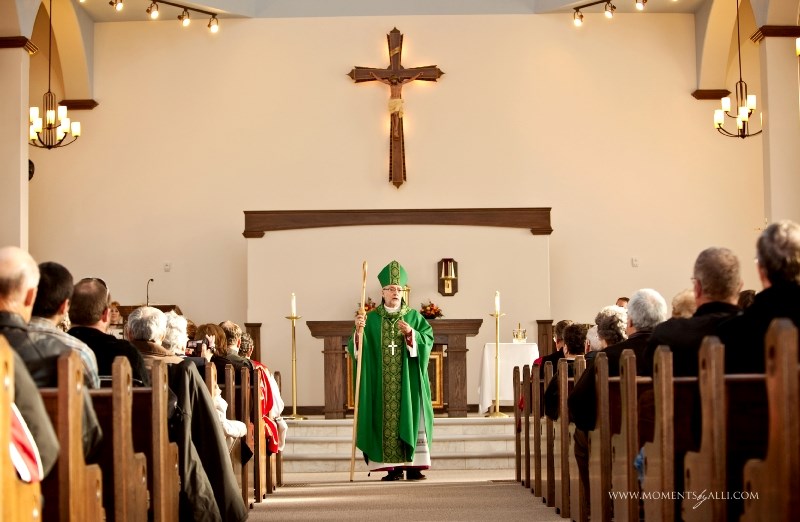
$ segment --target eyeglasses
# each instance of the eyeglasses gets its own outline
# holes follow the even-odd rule
[[[381,289],[384,291],[391,293],[401,293],[405,290],[401,287],[397,286],[388,286]]]

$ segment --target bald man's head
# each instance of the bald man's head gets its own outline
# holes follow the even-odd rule
[[[0,310],[20,314],[26,322],[30,320],[32,307],[35,300],[39,276],[39,270],[37,264],[30,254],[16,246],[0,247]]]

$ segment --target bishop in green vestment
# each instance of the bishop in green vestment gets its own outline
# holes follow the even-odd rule
[[[382,287],[382,304],[367,314],[356,316],[356,326],[364,324],[363,350],[355,350],[355,333],[347,346],[353,362],[353,375],[356,375],[356,357],[363,356],[361,374],[357,434],[357,446],[363,453],[371,470],[384,470],[390,472],[381,480],[400,480],[405,468],[407,480],[425,479],[420,470],[430,468],[430,445],[432,438],[433,412],[428,371],[428,362],[433,345],[432,327],[419,312],[409,308],[401,296],[407,281],[406,271],[397,261],[393,261],[377,275]]]

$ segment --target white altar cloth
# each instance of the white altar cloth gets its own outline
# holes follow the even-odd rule
[[[513,401],[513,368],[518,365],[521,371],[524,365],[531,365],[539,356],[537,343],[499,343],[500,405],[511,405]],[[479,413],[484,414],[492,404],[495,398],[495,352],[496,344],[487,342],[484,347],[481,367],[479,389]]]

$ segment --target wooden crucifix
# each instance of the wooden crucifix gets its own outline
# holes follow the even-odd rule
[[[357,83],[372,81],[378,81],[390,86],[390,98],[388,107],[391,115],[389,177],[390,182],[399,188],[406,179],[403,125],[403,112],[402,85],[416,80],[431,81],[437,81],[444,73],[435,65],[411,68],[404,68],[401,64],[402,44],[403,36],[397,28],[393,28],[387,36],[390,60],[390,66],[384,69],[355,66],[348,75]]]

